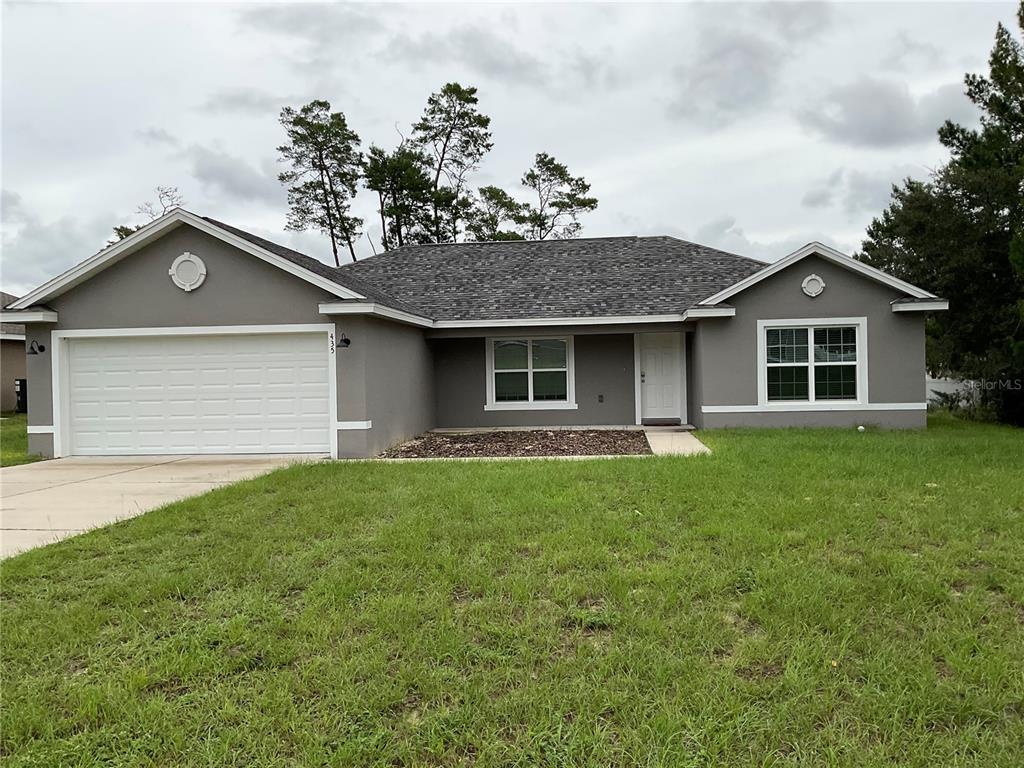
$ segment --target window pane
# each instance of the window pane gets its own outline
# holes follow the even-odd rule
[[[534,401],[567,401],[567,373],[563,371],[534,372]]]
[[[566,341],[558,339],[533,340],[532,345],[533,368],[566,368]]]
[[[528,401],[528,373],[524,372],[505,373],[497,372],[495,376],[495,398],[498,402],[521,401]]]
[[[773,367],[767,369],[768,401],[801,400],[807,400],[809,396],[808,377],[808,368],[804,366],[796,366],[792,367]]]
[[[851,327],[814,328],[814,359],[818,362],[855,362],[857,358],[856,343],[856,329]]]
[[[767,329],[766,334],[767,363],[795,363],[808,361],[807,328],[778,328],[776,329]]]
[[[856,365],[820,365],[815,367],[815,399],[820,400],[856,399]]]
[[[495,370],[512,369],[526,369],[528,365],[527,350],[528,344],[527,340],[517,339],[515,340],[499,340],[494,342],[494,364]]]

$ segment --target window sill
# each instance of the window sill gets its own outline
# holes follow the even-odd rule
[[[576,410],[579,406],[574,402],[526,402],[521,401],[517,402],[489,403],[484,405],[484,411],[528,411],[565,410]]]

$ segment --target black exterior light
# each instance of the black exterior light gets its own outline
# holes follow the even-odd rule
[[[39,345],[37,341],[33,340],[30,344],[26,354],[31,355],[37,355],[43,352],[45,352],[46,348],[44,345]]]
[[[351,344],[351,340],[343,333],[338,343],[342,348],[348,348]]]

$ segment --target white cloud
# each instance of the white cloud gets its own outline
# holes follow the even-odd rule
[[[276,177],[273,161],[264,161],[261,168],[255,168],[244,159],[222,150],[196,145],[192,145],[182,153],[182,158],[186,163],[192,176],[199,181],[205,193],[211,198],[219,196],[231,198],[241,201],[261,201],[273,204],[281,204],[287,195]]]
[[[43,220],[33,215],[19,194],[3,189],[2,198],[2,255],[0,259],[0,286],[4,292],[20,296],[103,248],[112,234],[112,227],[120,222],[116,215],[109,213],[86,217],[67,214],[52,220]]]
[[[827,233],[811,231],[801,232],[780,237],[752,237],[747,235],[734,216],[725,215],[706,223],[695,231],[694,240],[699,243],[767,262],[774,262],[812,241],[818,241],[847,253],[852,253],[856,247],[855,243],[837,238]]]
[[[947,157],[934,133],[944,117],[962,114],[966,100],[958,93],[965,66],[983,72],[997,21],[1012,22],[1012,6],[981,5],[887,6],[883,15],[872,4],[467,5],[211,4],[200,14],[183,14],[175,4],[19,4],[6,5],[0,41],[4,50],[2,163],[5,187],[22,195],[18,206],[5,199],[3,280],[42,281],[101,247],[111,226],[127,219],[157,184],[178,186],[191,208],[324,258],[330,255],[322,235],[285,232],[286,196],[277,179],[276,147],[285,139],[277,118],[280,107],[323,97],[344,114],[365,143],[393,147],[421,113],[427,96],[451,80],[478,87],[481,109],[492,118],[495,145],[471,185],[494,183],[513,189],[535,153],[546,150],[590,181],[601,206],[583,220],[585,236],[671,233],[755,256],[773,257],[813,237],[855,246],[885,198],[891,169],[936,167]],[[352,205],[373,236],[377,226],[376,199],[362,190]],[[802,124],[795,113],[824,102],[821,123]],[[845,169],[838,184],[823,185],[832,169]],[[878,89],[842,90],[865,82],[883,84]],[[893,60],[895,44],[907,54]],[[363,238],[360,255],[373,252]]]
[[[955,83],[947,84],[918,97],[914,96],[905,82],[863,77],[854,82],[831,89],[819,102],[808,105],[799,113],[799,119],[805,127],[835,142],[857,146],[880,147],[901,146],[934,140],[939,127],[949,118],[955,122],[974,124],[977,120],[977,111],[964,95],[962,86]]]

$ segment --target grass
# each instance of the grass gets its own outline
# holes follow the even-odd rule
[[[10,466],[38,461],[41,457],[28,454],[27,421],[27,415],[16,413],[3,413],[0,422],[0,467]]]
[[[1020,766],[1024,748],[1024,432],[943,419],[926,432],[732,431],[702,434],[715,452],[711,457],[484,463],[328,464],[287,469],[14,558],[3,565],[0,752],[9,766],[588,765],[699,766]]]

